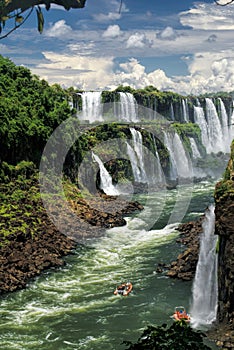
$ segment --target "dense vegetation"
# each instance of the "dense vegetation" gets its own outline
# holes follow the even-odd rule
[[[178,350],[176,349],[185,350],[207,350],[212,349],[204,344],[203,341],[204,334],[199,331],[194,330],[184,322],[176,322],[169,326],[165,324],[158,326],[149,326],[145,329],[136,343],[128,341],[123,342],[128,346],[125,350]]]
[[[39,164],[42,151],[48,138],[56,127],[64,120],[69,117],[72,113],[67,100],[67,95],[63,89],[58,85],[51,86],[44,80],[39,80],[39,78],[31,74],[30,70],[20,66],[15,66],[10,60],[0,56],[0,122],[0,145],[1,153],[0,158],[1,162],[5,161],[15,165],[20,161],[25,160]]]

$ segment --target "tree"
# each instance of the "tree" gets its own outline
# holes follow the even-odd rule
[[[55,5],[63,6],[66,10],[70,10],[72,8],[82,8],[85,6],[86,0],[34,0],[0,0],[0,35],[5,26],[7,20],[12,20],[13,22],[12,28],[5,34],[0,36],[0,40],[6,37],[11,33],[22,25],[27,20],[35,9],[37,14],[37,18],[38,32],[42,33],[44,25],[44,17],[40,5],[45,5],[46,10],[50,10],[51,4],[57,4]]]
[[[188,325],[183,321],[173,323],[169,328],[166,324],[157,327],[153,326],[149,326],[145,329],[136,343],[133,343],[129,341],[122,342],[127,346],[126,350],[178,350],[176,349],[185,350],[211,350],[211,348],[203,343],[203,339],[206,335],[199,331],[194,330]]]

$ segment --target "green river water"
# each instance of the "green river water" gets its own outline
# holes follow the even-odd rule
[[[66,257],[66,266],[60,269],[47,271],[30,283],[27,289],[3,296],[1,300],[0,335],[0,349],[5,350],[11,349],[18,350],[66,350],[71,349],[92,350],[120,350],[125,348],[121,344],[123,340],[136,340],[143,329],[149,324],[171,323],[170,315],[176,305],[183,305],[189,310],[191,295],[192,282],[184,282],[168,278],[163,274],[156,273],[157,263],[162,262],[169,263],[184,249],[175,241],[179,233],[175,230],[176,224],[167,225],[168,216],[177,195],[177,190],[167,191],[167,202],[158,220],[149,231],[145,231],[146,223],[156,216],[160,203],[160,193],[153,193],[149,196],[151,205],[147,206],[145,195],[136,196],[138,200],[145,204],[145,210],[139,215],[135,215],[127,218],[127,226],[108,230],[96,240],[88,241],[86,245],[76,249],[75,254]],[[192,199],[184,222],[198,217],[212,201],[212,197],[215,182],[203,182],[192,186],[184,186],[183,192],[192,193]],[[129,280],[133,283],[133,291],[128,297],[114,296],[113,291],[119,283]]]

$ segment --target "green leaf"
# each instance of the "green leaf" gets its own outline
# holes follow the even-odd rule
[[[37,16],[38,26],[38,30],[40,33],[41,34],[42,34],[44,26],[44,17],[40,7],[39,5],[37,9],[36,8]]]

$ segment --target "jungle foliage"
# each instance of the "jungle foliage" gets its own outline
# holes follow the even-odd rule
[[[148,326],[143,332],[136,343],[133,343],[129,341],[124,341],[124,343],[127,347],[126,350],[178,350],[176,349],[185,350],[207,350],[212,349],[203,343],[203,338],[206,336],[202,332],[194,330],[184,322],[176,322],[169,326],[165,324],[158,326]]]
[[[56,127],[64,120],[73,114],[68,103],[68,96],[64,90],[57,84],[50,86],[45,80],[41,80],[36,76],[31,74],[30,70],[21,66],[17,66],[8,59],[0,56],[0,150],[1,148],[0,162],[4,161],[14,165],[23,160],[32,161],[36,164],[39,164],[42,151],[48,138]]]

